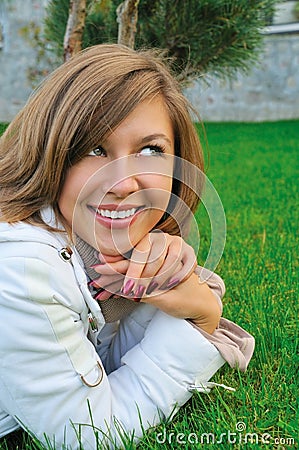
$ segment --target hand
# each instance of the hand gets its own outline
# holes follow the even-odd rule
[[[133,250],[129,260],[119,257],[112,257],[100,255],[101,264],[93,266],[94,270],[101,274],[99,279],[94,280],[93,284],[106,290],[99,293],[98,300],[103,300],[110,297],[114,293],[120,293],[121,289],[121,295],[137,300],[141,299],[144,295],[149,295],[159,289],[170,289],[190,276],[193,272],[196,266],[196,257],[192,247],[187,244],[180,237],[161,232],[152,232],[147,235],[137,244]]]
[[[145,296],[142,300],[144,302],[149,303],[156,307],[173,316],[182,318],[189,319],[197,326],[209,333],[213,332],[217,326],[220,319],[221,313],[219,305],[214,295],[206,283],[201,283],[197,275],[193,273],[190,277],[173,288],[167,291],[161,291],[149,297]]]

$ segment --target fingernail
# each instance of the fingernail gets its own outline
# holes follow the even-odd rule
[[[122,291],[124,295],[128,295],[132,290],[134,286],[135,282],[132,280],[128,280],[122,290]]]
[[[134,295],[134,301],[140,301],[144,293],[146,288],[144,287],[146,286],[139,285]]]
[[[150,294],[158,287],[158,283],[154,281],[151,281],[149,285],[148,286],[146,293],[147,294],[149,295]]]
[[[90,286],[96,288],[100,288],[101,286],[97,284],[98,283],[94,280],[93,280],[89,282],[88,283],[89,288]]]
[[[176,286],[180,281],[178,278],[175,278],[170,280],[167,282],[168,283],[164,285],[159,289],[163,290],[170,289]]]
[[[177,285],[180,281],[178,278],[174,278],[176,279],[172,279],[167,283],[166,287],[169,289]]]
[[[106,263],[100,263],[102,262],[95,264],[94,264],[89,267],[93,269],[94,269],[98,267],[99,266],[101,266],[105,264]]]
[[[107,291],[104,290],[102,291],[94,297],[96,298],[94,299],[99,300],[103,300],[103,298],[107,295]]]

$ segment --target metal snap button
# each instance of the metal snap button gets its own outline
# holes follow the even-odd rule
[[[65,247],[61,249],[60,249],[58,253],[62,260],[66,261],[66,262],[70,260],[73,252],[72,251],[70,247]]]

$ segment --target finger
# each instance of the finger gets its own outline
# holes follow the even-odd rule
[[[141,275],[142,280],[146,283],[146,279],[151,279],[155,277],[155,276],[161,269],[164,265],[168,250],[169,244],[169,239],[167,234],[161,232],[159,233],[151,233],[150,238],[150,242],[152,243],[147,262]]]
[[[149,235],[151,246],[146,263],[142,272],[141,271],[142,268],[139,266],[140,273],[135,272],[134,275],[139,277],[134,284],[134,295],[138,298],[143,298],[144,294],[149,295],[160,286],[176,272],[181,268],[182,264],[179,256],[181,252],[183,242],[181,238],[175,236],[171,236],[162,232],[157,233],[150,233]],[[128,281],[129,288],[131,288],[131,286]]]
[[[125,256],[119,255],[112,256],[108,255],[105,255],[100,252],[97,255],[98,258],[101,263],[113,263],[119,261],[126,258],[123,257]]]
[[[119,297],[121,296],[135,302],[139,302],[143,296],[144,292],[145,291],[141,288],[137,289],[137,291],[135,294],[132,292],[128,295],[127,296],[123,295],[122,291],[121,290],[122,284],[122,280],[120,280],[106,287],[106,289],[101,290],[94,298],[99,301],[103,301],[115,296]]]
[[[105,289],[109,286],[116,282],[123,283],[124,275],[120,274],[117,274],[113,275],[103,275],[100,277],[93,280],[89,283],[89,285],[95,288],[101,288]]]
[[[119,273],[124,274],[127,272],[129,265],[129,261],[123,259],[120,261],[112,263],[108,263],[96,264],[90,267],[92,268],[98,273],[102,274],[103,275],[112,275],[116,273]]]
[[[179,237],[174,237],[172,236],[169,243],[163,266],[160,269],[157,273],[155,277],[156,282],[158,282],[160,287],[168,280],[176,275],[178,271],[182,268],[182,252],[184,241]]]
[[[126,275],[129,280],[135,279],[134,289],[133,287],[134,296],[141,299],[146,292],[150,284],[151,291],[155,289],[157,285],[153,280],[153,278],[163,265],[164,263],[167,252],[169,235],[159,230],[148,234],[145,244],[147,247],[147,258],[145,259],[145,257],[142,265],[139,260],[137,267],[133,262],[130,266]]]
[[[110,292],[105,290],[103,290],[95,296],[95,299],[98,301],[102,301],[107,300],[113,296],[114,295]]]
[[[182,260],[183,265],[182,272],[180,276],[182,280],[183,281],[188,278],[193,273],[197,266],[197,258],[193,248],[190,246],[188,244],[183,255]]]
[[[159,271],[155,278],[158,283],[159,283],[160,289],[170,289],[174,287],[174,286],[188,278],[194,271],[197,264],[196,257],[193,248],[187,244],[180,238],[172,241],[169,247],[168,253],[163,266],[162,270]]]
[[[101,290],[94,298],[99,301],[107,300],[108,299],[115,295],[119,294],[120,293],[120,289],[122,285],[122,281],[117,280],[119,281],[112,283],[111,284],[107,286],[105,290]]]
[[[136,286],[141,276],[148,259],[150,253],[151,245],[149,241],[148,235],[140,241],[133,250],[129,263],[129,265],[125,277],[123,287],[123,291],[124,295],[128,295]]]

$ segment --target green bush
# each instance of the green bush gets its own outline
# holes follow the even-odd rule
[[[154,47],[167,49],[170,57],[174,58],[174,69],[179,77],[183,80],[210,72],[220,77],[232,77],[238,69],[246,73],[251,67],[253,62],[257,60],[262,45],[263,37],[260,31],[266,24],[275,4],[275,0],[258,0],[252,1],[240,0],[141,0],[139,4],[138,23],[136,38],[136,47]],[[116,9],[121,0],[111,0],[101,1],[98,6],[93,0],[87,0],[87,16],[83,39],[83,47],[88,47],[95,44],[107,42],[116,42],[118,30],[116,19]],[[45,33],[46,37],[53,45],[54,50],[62,57],[63,53],[63,41],[68,15],[69,0],[50,0],[47,10]]]

